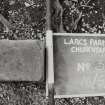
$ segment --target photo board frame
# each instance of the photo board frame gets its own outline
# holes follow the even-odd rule
[[[45,74],[44,68],[45,68],[44,64],[45,56],[45,41],[33,40],[0,40],[0,81],[28,81],[43,82],[45,78],[44,72]]]
[[[55,98],[61,98],[80,97],[99,96],[104,96],[105,94],[105,35],[103,34],[94,34],[76,33],[49,33],[47,37],[49,36],[51,38],[49,41],[50,45],[49,50],[49,57],[48,62],[50,63],[50,67],[48,64],[48,76],[47,81],[48,79],[47,85],[51,84],[53,84],[54,92],[53,91],[54,97]],[[47,91],[48,89],[49,90],[48,86],[47,87]],[[48,95],[48,91],[47,92],[47,97]],[[51,79],[51,83],[50,81]]]

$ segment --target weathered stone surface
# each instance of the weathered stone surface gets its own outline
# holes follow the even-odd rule
[[[81,36],[77,36],[77,34],[70,34],[73,36],[54,36],[54,77],[54,81],[55,79],[54,85],[55,89],[56,97],[66,97],[70,96],[74,97],[85,96],[85,97],[90,96],[101,96],[105,95],[105,36],[86,36],[82,34],[79,35]],[[100,44],[99,42],[100,40]]]
[[[20,40],[16,41],[12,40],[1,40],[0,43],[0,80],[11,80],[28,81],[41,81],[39,80],[43,79],[44,63],[44,42],[36,40]]]

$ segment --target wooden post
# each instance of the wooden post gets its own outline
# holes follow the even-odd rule
[[[51,30],[51,0],[47,0],[46,6],[47,8],[46,21],[47,19],[47,30]]]
[[[47,77],[46,81],[47,79],[46,84],[46,94],[48,98],[49,102],[49,105],[54,105],[54,71],[53,56],[53,34],[51,30],[48,30],[46,34],[46,48],[47,52],[46,50],[47,54]]]

